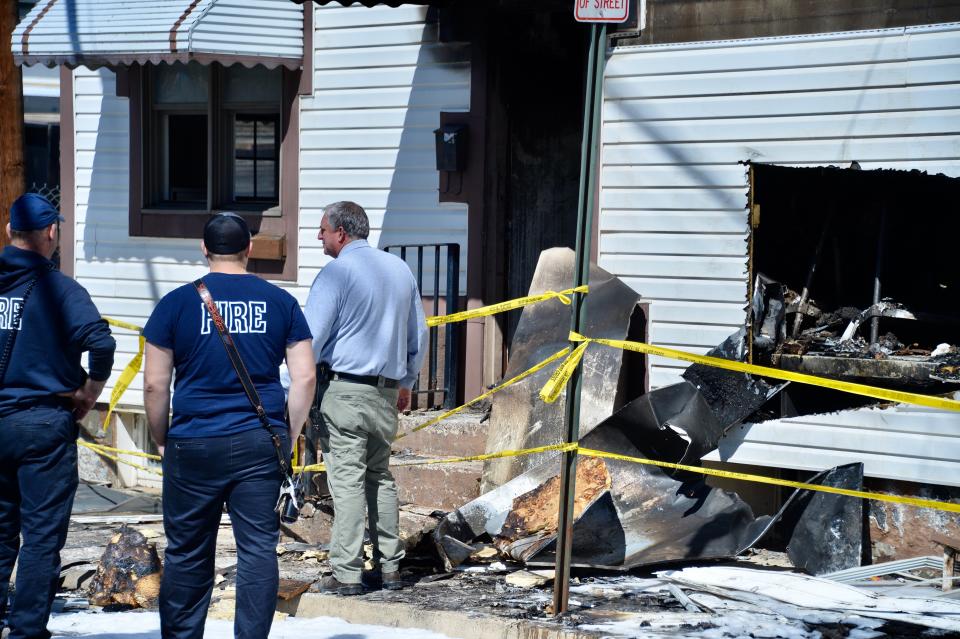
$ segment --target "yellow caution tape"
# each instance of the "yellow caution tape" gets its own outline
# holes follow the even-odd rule
[[[415,461],[391,464],[395,467],[445,464],[523,456],[551,451],[564,452],[573,452],[590,457],[604,458],[685,471],[729,479],[787,487],[795,489],[815,491],[865,499],[932,509],[948,512],[960,513],[960,503],[955,503],[859,490],[847,489],[795,481],[786,480],[765,476],[665,462],[580,447],[576,442],[543,446],[528,449],[510,450],[473,456]],[[317,472],[326,470],[324,463],[309,466],[297,467],[297,471]]]
[[[569,352],[571,348],[567,347],[544,360],[527,370],[510,379],[503,382],[479,396],[460,406],[450,410],[408,431],[397,436],[396,439],[400,439],[410,434],[434,425],[447,418],[460,412],[469,407],[526,378],[541,370],[553,362],[566,356]]]
[[[391,464],[392,467],[399,467],[457,463],[473,461],[483,461],[493,459],[524,456],[538,453],[554,451],[565,452],[578,450],[578,443],[565,443],[518,450],[506,450],[498,452],[471,456],[403,462],[396,464]],[[295,471],[317,472],[327,470],[324,463],[307,466],[295,467]]]
[[[138,332],[138,352],[127,365],[122,372],[112,390],[110,400],[103,424],[105,432],[109,427],[109,421],[112,413],[118,404],[122,396],[139,372],[142,364],[145,345],[145,340],[141,327],[105,316],[103,317],[110,325]]]
[[[496,304],[442,316],[432,316],[427,318],[426,322],[429,327],[492,315],[516,309],[528,305],[552,299],[556,299],[567,306],[572,303],[568,296],[575,293],[588,293],[588,285],[583,285],[578,287],[567,289],[559,292],[547,291],[542,294],[518,298]]]
[[[151,454],[136,450],[127,450],[110,447],[105,445],[87,442],[82,442],[83,445],[92,449],[97,449],[108,452],[145,458],[158,461],[162,459],[161,455]]]
[[[293,466],[293,472],[297,473],[306,472],[325,472],[326,468],[325,464],[319,463],[315,464],[300,466]]]
[[[707,475],[731,479],[841,495],[866,499],[933,509],[949,512],[960,513],[960,503],[954,503],[865,491],[840,488],[787,480],[757,475],[664,462],[590,449],[581,448],[577,451],[584,456],[605,458],[686,471]]]
[[[862,384],[843,381],[715,357],[698,355],[683,351],[638,342],[587,337],[571,331],[569,339],[574,342],[581,342],[577,349],[591,343],[597,343],[616,348],[690,362],[733,371],[823,387],[882,400],[916,405],[945,410],[960,411],[960,401],[947,398],[893,390]],[[566,376],[559,376],[555,381],[552,377],[549,385],[544,387],[540,395],[545,401],[553,401],[548,398],[557,385],[561,388],[566,384],[577,362],[571,361],[576,354],[574,350],[557,372],[563,371]]]
[[[119,457],[98,449],[97,445],[91,444],[81,440],[77,440],[78,445],[86,447],[102,457],[109,459],[115,462],[120,463],[154,474],[162,476],[163,475],[162,471],[146,467],[123,459]]]
[[[560,444],[549,445],[526,449],[514,450],[506,450],[493,453],[453,458],[449,458],[403,462],[393,465],[398,467],[405,466],[430,465],[474,461],[484,461],[494,459],[523,456],[545,452],[554,451],[564,452],[575,451],[580,447],[575,443],[564,443]]]
[[[107,316],[101,316],[109,325],[115,326],[120,328],[124,328],[138,333],[142,332],[143,328],[134,324],[115,319]]]
[[[582,358],[588,342],[584,342],[575,348],[561,365],[556,369],[542,389],[539,394],[540,398],[547,403],[554,403],[564,388]]]

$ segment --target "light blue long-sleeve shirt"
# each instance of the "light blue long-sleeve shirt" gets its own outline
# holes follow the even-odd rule
[[[316,361],[328,364],[336,372],[358,375],[381,375],[387,378],[400,380],[401,387],[411,388],[419,372],[426,348],[427,331],[421,299],[415,280],[407,264],[396,256],[370,246],[366,240],[354,240],[342,248],[337,258],[324,267],[313,282],[305,307],[305,313],[313,338],[313,349]]]

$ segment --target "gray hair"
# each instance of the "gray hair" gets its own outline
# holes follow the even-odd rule
[[[348,201],[341,201],[327,205],[324,209],[324,214],[327,215],[330,227],[335,230],[340,226],[344,231],[351,239],[366,239],[369,234],[369,221],[364,209],[356,203]]]

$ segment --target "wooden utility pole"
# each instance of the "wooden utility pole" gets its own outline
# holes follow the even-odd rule
[[[11,42],[12,33],[18,21],[18,3],[12,0],[0,0],[0,247],[5,245],[9,242],[4,229],[9,221],[9,209],[13,202],[25,189],[24,162],[23,110],[22,76],[20,67],[14,64]]]

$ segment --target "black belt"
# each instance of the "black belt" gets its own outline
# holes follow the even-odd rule
[[[399,387],[399,380],[392,379],[377,375],[371,375],[367,376],[331,371],[328,378],[332,381],[343,381],[362,384],[389,389],[395,389]]]

